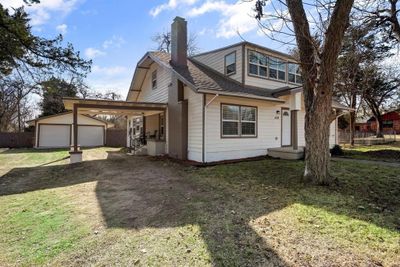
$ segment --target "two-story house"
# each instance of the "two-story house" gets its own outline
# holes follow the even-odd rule
[[[152,151],[151,154],[167,154],[172,157],[204,163],[269,155],[286,158],[301,158],[305,144],[304,131],[304,112],[301,75],[295,60],[290,55],[248,42],[242,42],[190,57],[187,56],[187,23],[183,18],[175,17],[171,30],[171,54],[160,52],[147,52],[137,65],[126,100],[130,102],[148,103],[166,103],[167,110],[146,116],[128,116],[128,144],[132,144],[139,131],[147,135],[147,149]],[[335,120],[331,125],[330,145],[336,144],[337,124]],[[334,102],[333,109],[346,109],[341,105]]]

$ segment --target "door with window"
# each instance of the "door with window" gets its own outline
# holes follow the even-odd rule
[[[281,141],[281,146],[290,146],[291,144],[291,125],[290,110],[288,109],[282,109],[281,112],[282,116],[281,117]]]

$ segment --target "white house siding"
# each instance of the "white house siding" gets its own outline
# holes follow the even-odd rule
[[[236,73],[229,76],[231,78],[236,80],[242,83],[242,47],[240,44],[239,46],[237,46],[222,50],[205,54],[204,55],[194,56],[194,59],[200,62],[209,67],[210,67],[223,74],[225,74],[225,69],[224,71],[225,63],[225,56],[233,52],[236,52]]]
[[[137,100],[139,102],[148,102],[163,103],[167,103],[168,99],[168,88],[171,82],[171,71],[164,67],[162,67],[155,63],[153,63],[147,73],[143,82],[143,84]],[[151,80],[152,74],[157,69],[157,88],[153,89]],[[135,99],[127,99],[130,101],[135,101]]]
[[[194,92],[194,91],[187,87],[186,86],[184,91],[185,97],[188,101],[188,159],[191,160],[201,162],[202,160],[202,137],[203,135],[202,129],[203,99],[203,94],[199,94]]]
[[[305,117],[305,112],[304,110],[300,110],[299,112],[298,110],[298,118],[297,116],[298,124],[298,145],[301,146],[305,146],[305,135],[304,131]]]
[[[281,147],[281,120],[276,118],[276,111],[280,110],[283,104],[257,100],[253,100],[219,96],[206,108],[206,125],[205,148],[206,153],[205,158],[206,162],[245,158],[266,155],[268,148],[277,147]],[[257,137],[253,138],[221,138],[221,103],[228,104],[237,104],[242,105],[257,106]],[[207,95],[207,104],[214,95]]]

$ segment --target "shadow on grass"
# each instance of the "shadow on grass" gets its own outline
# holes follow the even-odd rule
[[[327,188],[306,186],[298,182],[303,163],[272,160],[234,164],[199,169],[184,167],[170,161],[143,157],[128,157],[118,152],[110,152],[107,160],[88,161],[73,165],[46,166],[27,168],[16,168],[0,178],[0,195],[9,195],[43,189],[61,187],[97,180],[96,194],[103,216],[108,227],[113,228],[139,229],[148,227],[159,228],[199,225],[202,237],[206,243],[214,265],[222,266],[256,266],[260,265],[283,266],[289,265],[248,225],[251,220],[296,203],[302,203],[322,208],[336,213],[363,220],[391,230],[398,230],[393,212],[399,212],[400,177],[389,173],[383,178],[367,179],[371,171],[359,169],[354,170],[352,164],[333,168],[336,173],[343,176],[341,184],[337,187]],[[355,198],[356,202],[332,202],[332,197]],[[380,209],[374,212],[369,209],[371,203]],[[260,201],[267,193],[271,199],[267,201]],[[362,210],[358,209],[361,204],[366,208]],[[275,188],[266,192],[264,188]]]
[[[345,151],[345,156],[350,157],[369,160],[367,159],[373,160],[377,160],[393,162],[400,162],[400,150],[382,149],[378,150],[364,151],[350,150]]]

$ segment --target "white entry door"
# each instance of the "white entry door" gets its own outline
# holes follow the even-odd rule
[[[282,109],[282,121],[281,119],[282,125],[282,132],[281,141],[282,139],[281,145],[284,146],[290,146],[291,144],[291,125],[290,110],[286,109]]]

